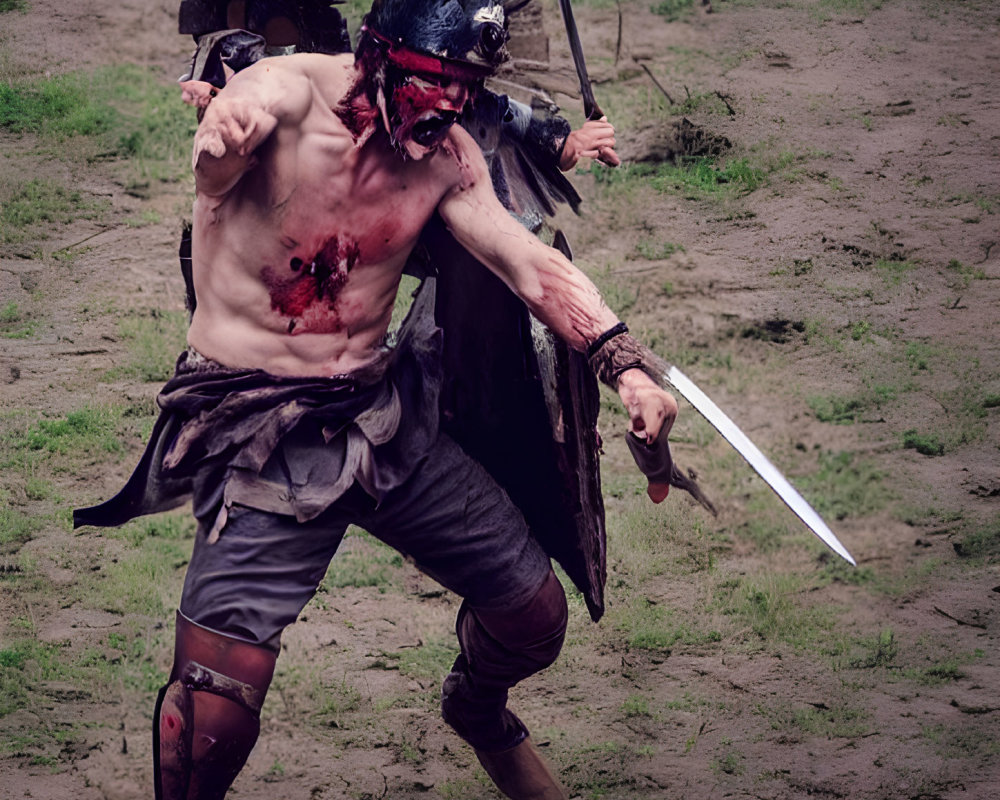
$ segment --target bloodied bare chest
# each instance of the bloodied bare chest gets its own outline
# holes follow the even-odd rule
[[[370,185],[347,187],[318,186],[298,187],[272,214],[277,243],[264,249],[266,256],[258,274],[267,292],[275,324],[291,334],[348,332],[366,327],[384,316],[405,259],[434,208],[426,194],[397,176],[390,176]]]

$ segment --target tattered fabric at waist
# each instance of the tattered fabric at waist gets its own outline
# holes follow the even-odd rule
[[[377,500],[404,481],[419,464],[437,435],[440,382],[440,332],[433,324],[421,326],[402,339],[390,357],[368,369],[330,378],[276,376],[259,370],[226,367],[189,350],[179,356],[176,373],[157,397],[161,412],[142,459],[123,490],[107,503],[74,512],[74,525],[114,526],[138,516],[178,506],[194,493],[196,515],[209,511],[203,506],[220,502],[218,489],[222,488],[222,503],[215,527],[217,534],[232,503],[290,515],[302,521],[317,517],[357,480]]]

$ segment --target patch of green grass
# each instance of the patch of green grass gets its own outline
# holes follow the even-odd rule
[[[932,362],[939,354],[939,349],[925,342],[913,341],[906,343],[903,358],[913,374],[917,374],[923,372],[930,372]]]
[[[346,728],[351,715],[364,706],[361,694],[345,677],[333,680],[324,677],[320,665],[299,660],[290,660],[284,663],[279,660],[268,702],[272,697],[295,698],[311,721],[326,728]]]
[[[20,322],[22,318],[22,312],[20,311],[16,302],[10,301],[0,309],[0,325],[5,325]]]
[[[699,197],[722,194],[748,194],[763,185],[766,179],[763,171],[751,165],[746,158],[728,160],[723,166],[717,166],[713,159],[705,158],[696,158],[683,161],[676,165],[661,165],[656,176],[651,181],[652,188],[665,193],[679,193]]]
[[[947,269],[952,276],[951,288],[958,289],[968,288],[973,280],[982,280],[987,277],[985,272],[982,268],[978,268],[963,264],[957,259],[951,259],[947,265]]]
[[[776,522],[771,514],[767,512],[772,508],[768,505],[767,509],[760,509],[760,514],[752,513],[745,522],[741,523],[736,531],[739,536],[752,544],[759,553],[771,553],[776,551],[784,544],[789,531],[788,526],[780,522]]]
[[[7,642],[0,652],[0,717],[30,705],[34,687],[41,681],[61,679],[67,675],[67,669],[61,657],[60,648],[56,645],[40,642],[34,639],[17,639]]]
[[[108,105],[97,101],[93,85],[93,76],[81,72],[67,75],[50,76],[39,80],[0,84],[0,127],[14,133],[32,132],[51,136],[60,141],[72,136],[95,136],[111,129],[115,122],[115,111]]]
[[[838,704],[830,707],[821,707],[811,706],[796,708],[778,709],[772,717],[772,727],[779,730],[789,726],[810,735],[828,739],[841,738],[850,739],[862,736],[870,730],[871,713],[865,709],[853,707],[846,704]]]
[[[351,528],[348,534],[350,542],[348,547],[342,547],[331,562],[326,575],[321,583],[321,590],[328,592],[335,589],[351,587],[377,587],[379,591],[384,593],[394,580],[404,563],[403,556],[367,533],[356,528]]]
[[[141,228],[146,226],[160,223],[162,219],[161,214],[153,209],[146,209],[139,214],[126,218],[124,223],[130,228]]]
[[[895,387],[887,385],[872,385],[866,387],[857,394],[845,396],[827,395],[807,398],[807,403],[819,421],[834,424],[848,424],[856,422],[867,412],[873,409],[878,409],[895,398],[897,391]]]
[[[0,553],[15,550],[32,539],[35,533],[43,527],[44,521],[36,515],[29,515],[4,503],[0,503]]]
[[[318,683],[314,690],[315,710],[313,716],[320,717],[329,725],[340,726],[344,715],[359,709],[362,704],[361,692],[344,678],[338,681],[329,682],[325,681]]]
[[[953,726],[943,724],[921,725],[921,736],[933,743],[938,754],[949,759],[980,759],[992,761],[1000,754],[1000,741],[989,730],[985,730],[976,724]]]
[[[903,279],[917,267],[912,261],[906,260],[897,260],[882,258],[878,258],[874,265],[875,268],[887,284],[893,286],[897,286],[902,283]]]
[[[870,334],[872,329],[871,323],[866,320],[862,320],[850,326],[850,334],[853,341],[863,341],[870,342],[871,338]]]
[[[32,475],[26,476],[24,491],[28,500],[33,500],[37,501],[49,499],[55,496],[55,490],[53,484],[49,481]]]
[[[745,770],[744,764],[745,760],[745,756],[739,751],[728,747],[723,754],[711,762],[711,768],[713,772],[736,776],[742,775]]]
[[[721,198],[748,194],[763,185],[767,179],[765,170],[753,164],[746,157],[729,159],[720,166],[715,159],[704,157],[678,159],[677,164],[663,163],[655,166],[641,163],[624,165],[613,170],[593,165],[589,171],[598,185],[605,187],[606,191],[626,190],[645,183],[661,193],[679,194],[690,199]]]
[[[694,0],[662,0],[650,6],[650,11],[655,14],[661,16],[668,22],[676,21],[690,14],[694,5]]]
[[[643,239],[638,242],[636,246],[636,251],[637,255],[648,260],[654,261],[667,259],[674,254],[679,252],[681,253],[685,252],[685,246],[671,242],[663,242],[655,240]]]
[[[983,525],[973,527],[952,543],[956,552],[960,557],[976,561],[985,560],[993,562],[1000,557],[1000,520],[995,520]]]
[[[40,419],[21,434],[10,435],[9,442],[14,450],[40,451],[44,453],[64,455],[74,453],[121,453],[124,449],[117,432],[118,424],[121,418],[121,410],[107,407],[85,407],[56,419]]]
[[[35,238],[45,238],[45,231],[39,228],[44,225],[63,224],[79,219],[95,219],[109,206],[106,200],[86,199],[81,192],[72,190],[48,180],[34,179],[29,181],[0,190],[0,243],[16,243]]]
[[[89,654],[94,664],[106,661],[109,674],[109,682],[115,684],[119,683],[126,688],[153,695],[165,684],[168,676],[167,671],[161,667],[159,648],[166,648],[160,634],[151,635],[150,630],[137,629],[121,633],[109,633],[106,649],[95,649]]]
[[[451,779],[438,784],[434,788],[438,795],[444,800],[467,800],[481,791],[481,786],[478,785],[476,781],[469,779]]]
[[[887,668],[893,666],[900,650],[894,632],[890,629],[885,629],[876,636],[863,638],[858,644],[863,652],[860,656],[850,661],[850,666],[859,669]]]
[[[819,585],[827,585],[831,583],[838,583],[856,586],[861,586],[876,583],[876,572],[870,567],[854,567],[844,560],[831,554],[824,558],[823,566],[817,576]]]
[[[459,652],[457,645],[453,640],[438,640],[419,643],[418,647],[410,647],[391,653],[383,651],[381,660],[376,666],[387,669],[398,669],[400,673],[412,678],[437,681],[442,679],[450,670]]]
[[[190,143],[196,127],[196,118],[182,103],[175,85],[158,77],[154,71],[133,65],[113,65],[87,71],[0,83],[0,127],[12,133],[35,133],[47,140],[59,143],[71,138],[77,141],[73,148],[59,148],[64,155],[89,161],[115,159],[128,160],[136,174],[147,180],[173,180],[189,171]]]
[[[193,518],[187,513],[175,512],[177,513],[163,513],[142,517],[119,527],[105,529],[102,534],[104,537],[119,539],[127,543],[131,548],[139,548],[149,539],[160,539],[177,541],[194,539],[196,524]]]
[[[822,450],[818,457],[817,469],[813,474],[802,476],[795,481],[806,498],[821,515],[841,520],[850,517],[864,516],[881,510],[892,496],[891,489],[883,482],[884,474],[872,461],[856,457],[853,453],[844,451],[837,453]]]
[[[130,315],[119,321],[118,326],[119,334],[129,347],[130,354],[129,363],[111,369],[104,376],[104,380],[116,380],[127,378],[149,382],[164,382],[173,375],[177,356],[185,347],[188,324],[187,313],[180,311],[165,311],[154,309],[145,314]]]
[[[681,696],[667,702],[664,706],[665,710],[692,713],[701,711],[705,709],[725,710],[725,704],[720,701],[696,696],[688,692],[684,692]]]
[[[625,699],[622,704],[620,710],[627,717],[647,717],[651,716],[648,700],[641,695],[636,694],[632,694]]]
[[[957,659],[951,659],[928,667],[919,667],[903,669],[901,673],[902,677],[925,686],[936,686],[955,682],[964,678],[966,674],[960,669]]]
[[[69,691],[80,696],[104,695],[114,687],[122,685],[120,665],[114,657],[109,658],[107,653],[93,649],[78,653],[66,644],[56,644],[38,641],[34,638],[14,638],[7,641],[0,651],[0,717],[40,703],[48,704],[52,702],[50,682],[72,686]],[[47,728],[28,742],[20,741],[19,748],[43,749],[49,744],[65,742],[74,734],[71,728]],[[61,686],[59,692],[66,693]]]
[[[27,0],[0,0],[0,13],[15,11],[27,11],[29,7]]]
[[[159,619],[165,616],[173,605],[182,580],[182,571],[190,559],[192,540],[183,532],[178,538],[168,535],[147,537],[135,548],[127,551],[104,565],[86,581],[87,601],[106,611],[123,615],[143,615]]]
[[[268,782],[279,779],[284,777],[286,771],[284,766],[280,760],[276,759],[264,775],[263,780]]]
[[[635,649],[659,652],[669,651],[677,645],[697,646],[721,641],[722,635],[717,630],[701,631],[693,629],[688,621],[676,621],[674,610],[657,604],[655,605],[643,598],[634,602],[617,606],[610,616],[616,630],[624,633],[629,646]]]
[[[834,622],[833,609],[811,606],[803,601],[801,580],[793,576],[774,575],[757,578],[732,578],[721,582],[715,589],[715,606],[724,614],[732,617],[744,626],[747,633],[765,643],[785,643],[797,649],[819,649],[826,652],[840,652],[842,643],[834,640],[832,633]]]
[[[645,491],[646,483],[640,473],[631,472],[607,483],[612,490],[620,485],[620,508],[608,518],[609,588],[628,597],[631,589],[649,578],[677,569],[687,573],[713,570],[714,554],[719,545],[704,529],[698,512],[682,504],[666,502],[660,505],[650,504]],[[606,466],[604,475],[613,475]]]
[[[855,422],[860,414],[867,408],[867,403],[860,397],[819,396],[809,398],[807,402],[816,417],[819,421],[837,424],[847,424]]]
[[[965,513],[961,510],[950,510],[928,505],[900,505],[894,512],[899,520],[912,527],[923,526],[932,527],[943,526],[947,527],[962,521],[965,517]]]
[[[914,429],[908,429],[902,433],[902,440],[904,449],[915,449],[918,453],[928,456],[939,456],[944,454],[945,450],[944,444],[936,434],[930,433],[921,433]]]

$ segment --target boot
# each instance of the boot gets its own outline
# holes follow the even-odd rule
[[[513,748],[499,753],[487,753],[479,750],[475,751],[478,759],[499,790],[511,800],[568,800],[568,795],[551,772],[547,763],[529,737]]]

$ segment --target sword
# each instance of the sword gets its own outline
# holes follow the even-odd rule
[[[817,512],[801,495],[749,438],[739,428],[711,399],[675,366],[668,366],[662,377],[702,415],[737,451],[783,501],[826,545],[852,565],[856,566],[855,560]]]
[[[570,0],[559,0],[561,10],[575,66],[580,84],[585,113],[588,120],[598,120],[604,115],[596,102],[587,70],[582,47],[576,25]]]
[[[690,403],[724,437],[800,519],[831,549],[851,564],[857,566],[854,559],[821,517],[760,450],[718,406],[675,366],[668,366],[662,378]],[[580,83],[585,113],[589,120],[599,119],[603,114],[594,97],[570,0],[560,0],[560,6],[574,62]],[[703,495],[692,480],[687,480],[680,470],[674,469],[670,479],[671,483],[690,492],[707,508],[714,512],[713,506]]]

